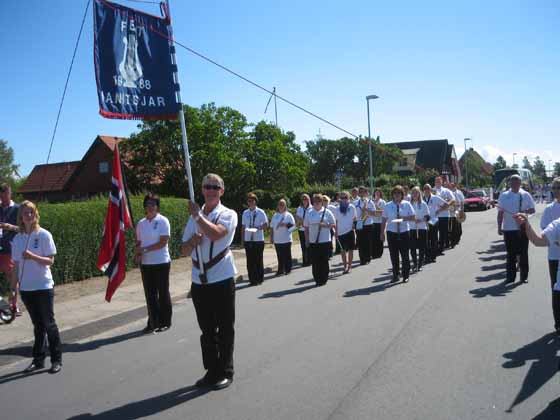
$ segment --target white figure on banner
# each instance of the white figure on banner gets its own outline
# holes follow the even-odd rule
[[[138,53],[138,42],[136,30],[133,24],[130,24],[123,39],[123,42],[125,47],[123,57],[119,65],[119,73],[122,78],[123,82],[122,86],[130,88],[137,88],[137,80],[143,76],[143,71]]]

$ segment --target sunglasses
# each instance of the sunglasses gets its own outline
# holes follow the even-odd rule
[[[221,190],[221,186],[220,185],[210,184],[205,184],[207,185],[203,185],[203,189],[208,190],[214,190],[216,191]]]

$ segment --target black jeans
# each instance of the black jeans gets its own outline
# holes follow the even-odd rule
[[[61,341],[59,331],[54,316],[54,289],[46,289],[48,290],[26,291],[20,291],[21,297],[33,323],[35,339],[32,352],[33,360],[39,364],[43,364],[46,357],[46,345],[45,338],[48,338],[48,343],[51,361],[53,363],[62,361]]]
[[[402,261],[402,278],[409,278],[410,268],[410,261],[409,257],[410,239],[409,232],[393,233],[395,232],[387,232],[387,240],[392,264],[393,274],[394,277],[398,276],[399,270],[399,254]]]
[[[169,288],[169,283],[170,263],[163,264],[141,265],[141,275],[146,299],[148,314],[148,328],[155,329],[162,327],[170,327],[172,316],[172,305]]]
[[[213,378],[220,379],[226,377],[232,379],[234,374],[233,359],[234,341],[235,305],[235,280],[231,278],[220,282],[203,285],[193,283],[191,287],[191,293],[197,317],[198,323],[202,333],[200,339],[202,354],[203,366]]]
[[[246,253],[246,261],[249,280],[250,284],[254,285],[263,283],[264,277],[264,266],[263,259],[264,245],[264,241],[245,241],[244,246]]]
[[[449,217],[439,217],[438,222],[438,232],[439,236],[438,249],[440,255],[443,251],[449,244]]]
[[[438,233],[439,227],[437,222],[435,225],[428,225],[428,238],[427,243],[428,245],[427,256],[430,261],[435,262],[438,254],[439,249],[438,240]]]
[[[371,243],[372,225],[363,225],[363,228],[361,230],[357,230],[357,238],[360,264],[364,265],[370,262],[371,258]]]
[[[384,245],[383,240],[382,242],[380,238],[381,228],[381,223],[373,223],[372,227],[371,236],[371,259],[377,259],[382,257],[384,249]]]
[[[308,249],[306,246],[305,238],[305,234],[303,230],[298,230],[299,239],[302,252],[302,264],[303,266],[307,266],[310,264],[309,259],[308,253]]]
[[[418,268],[422,267],[423,263],[425,259],[427,246],[427,230],[423,229],[419,229],[410,231],[411,240],[410,245],[411,245],[410,250],[411,257],[414,265]]]
[[[325,242],[321,243],[314,243],[310,244],[308,249],[312,267],[312,271],[313,277],[317,285],[322,285],[327,283],[328,277],[330,269],[329,264],[329,256],[330,246],[329,242]]]
[[[528,252],[529,242],[527,235],[518,230],[513,231],[504,231],[503,233],[507,255],[506,261],[507,281],[515,281],[516,275],[516,271],[517,255],[521,256],[520,257],[519,265],[520,273],[522,279],[527,277],[529,272]]]
[[[560,329],[560,292],[553,289],[556,282],[559,262],[559,260],[548,260],[550,280],[551,280],[552,294],[552,305],[553,313],[555,324],[555,329]]]
[[[292,242],[280,244],[275,244],[275,248],[277,256],[278,263],[278,267],[277,272],[287,274],[291,272],[292,266],[292,259],[291,250]]]

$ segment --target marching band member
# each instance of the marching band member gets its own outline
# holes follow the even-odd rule
[[[382,221],[382,213],[386,203],[383,199],[383,193],[381,189],[378,188],[374,190],[374,197],[373,201],[375,209],[375,216],[371,219],[373,220],[372,229],[372,259],[377,259],[382,257],[384,249],[384,245],[380,238],[381,229]]]
[[[323,193],[322,197],[323,207],[329,209],[333,215],[335,214],[336,206],[332,204],[331,203],[330,197]],[[332,258],[334,251],[332,240],[334,237],[335,233],[335,229],[333,227],[331,230],[331,234],[330,249],[329,258]]]
[[[437,211],[438,221],[438,228],[439,244],[438,255],[443,255],[443,251],[449,243],[450,217],[450,207],[454,205],[454,196],[451,191],[443,186],[443,180],[441,176],[435,177],[435,194],[442,198],[448,206],[442,207]]]
[[[302,251],[302,266],[307,266],[311,263],[309,261],[308,250],[305,239],[305,233],[304,222],[309,210],[311,209],[311,205],[310,198],[308,194],[302,194],[301,199],[301,205],[297,208],[295,217],[298,228],[298,232],[300,244]]]
[[[422,266],[426,257],[427,243],[427,222],[430,218],[429,209],[426,203],[422,200],[422,196],[419,187],[416,186],[411,189],[411,204],[415,212],[415,218],[414,222],[410,222],[411,244],[410,252],[412,257],[413,265],[413,271],[422,271]]]
[[[234,237],[238,220],[236,212],[222,205],[220,200],[224,192],[224,183],[221,177],[215,174],[208,174],[203,178],[202,191],[205,203],[201,210],[195,202],[189,201],[189,210],[190,216],[183,234],[181,251],[182,255],[193,257],[191,292],[198,322],[202,334],[200,338],[203,365],[207,373],[195,383],[197,387],[210,387],[214,389],[223,389],[232,384],[234,372],[233,358],[234,344],[235,299],[235,276],[237,272],[230,247]],[[199,273],[199,261],[204,263],[204,273]],[[202,255],[198,255],[197,245]]]
[[[424,196],[423,197],[424,201],[428,206],[430,218],[428,222],[428,248],[425,262],[435,262],[439,252],[439,244],[438,240],[439,224],[438,211],[443,208],[447,207],[447,203],[439,196],[432,194],[432,188],[430,184],[425,184],[423,187]]]
[[[351,190],[351,196],[350,201],[352,205],[353,203],[355,207],[357,201],[360,199],[359,194],[359,190],[357,187],[353,187]]]
[[[331,239],[331,229],[335,226],[336,222],[334,216],[330,210],[323,207],[322,194],[314,194],[312,200],[313,206],[304,222],[306,239],[306,243],[309,248],[309,256],[312,267],[313,277],[318,287],[327,283],[329,272],[329,254]]]
[[[355,242],[355,235],[353,225],[357,217],[356,209],[354,205],[350,203],[350,198],[347,191],[343,191],[340,196],[341,201],[340,205],[336,208],[334,215],[336,220],[336,232],[335,234],[336,240],[341,249],[341,255],[344,268],[343,274],[346,274],[350,272],[352,268],[353,253]]]
[[[15,305],[16,315],[20,316],[21,312],[17,304],[17,280],[14,269],[15,266],[11,256],[11,242],[18,231],[17,218],[19,206],[12,201],[12,194],[11,187],[3,182],[0,186],[0,273],[4,273],[11,287],[11,304]]]
[[[497,222],[498,224],[498,234],[503,235],[507,253],[507,272],[506,283],[514,283],[516,276],[516,268],[517,256],[520,256],[519,266],[521,282],[528,282],[529,265],[528,256],[528,239],[526,234],[520,228],[514,219],[515,213],[524,213],[531,214],[535,213],[535,204],[532,195],[521,188],[521,177],[513,174],[510,178],[510,189],[501,193],[499,197]]]
[[[517,213],[514,217],[515,221],[520,227],[530,241],[537,246],[553,246],[560,247],[560,219],[557,219],[548,224],[541,233],[536,233],[533,229],[526,214],[522,213]],[[553,284],[553,293],[560,293],[560,270],[558,270],[553,274],[551,270],[551,280]],[[557,335],[560,335],[560,329],[555,317],[555,328]],[[559,303],[553,299],[553,305],[554,315],[557,315],[558,306],[554,306],[554,303]]]
[[[450,186],[451,191],[454,195],[456,200],[456,210],[457,212],[455,220],[455,224],[453,233],[453,237],[451,239],[453,247],[454,246],[458,245],[460,241],[462,234],[462,223],[460,223],[458,217],[464,213],[464,206],[465,198],[463,193],[459,187],[458,189],[456,183],[451,183]]]
[[[403,282],[407,283],[409,280],[410,267],[409,252],[410,245],[409,222],[415,220],[415,213],[411,204],[407,201],[403,201],[404,191],[402,186],[398,185],[393,188],[391,194],[393,200],[384,207],[382,218],[382,225],[380,239],[385,241],[385,229],[387,229],[387,238],[391,258],[393,278],[392,283],[399,281],[399,253],[402,260],[402,274]]]
[[[359,256],[361,265],[368,264],[371,260],[371,245],[372,243],[371,236],[373,228],[373,220],[371,216],[374,214],[375,206],[369,197],[368,190],[365,186],[360,186],[359,189],[360,198],[355,205],[357,212],[357,219],[356,228]]]
[[[257,196],[253,193],[247,194],[247,203],[249,208],[244,211],[242,215],[242,240],[246,253],[246,259],[248,275],[250,284],[254,286],[263,283],[264,277],[264,264],[263,260],[264,246],[264,230],[268,225],[268,219],[266,213],[261,209],[257,207]]]
[[[271,243],[274,244],[277,256],[278,263],[278,267],[276,275],[289,274],[292,268],[292,257],[291,253],[292,239],[292,229],[295,225],[295,221],[293,216],[287,209],[287,204],[285,199],[280,199],[277,206],[277,211],[273,216],[271,220]]]
[[[549,245],[548,250],[548,260],[549,272],[552,288],[552,305],[556,331],[560,333],[560,290],[555,290],[554,285],[556,281],[556,275],[559,269],[560,251],[560,243],[552,241]],[[555,201],[545,207],[541,220],[541,229],[544,230],[555,220],[560,219],[560,178],[555,178],[552,183],[550,188],[555,197]]]

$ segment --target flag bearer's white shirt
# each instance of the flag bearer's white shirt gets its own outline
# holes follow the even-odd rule
[[[318,243],[322,243],[331,241],[331,233],[329,228],[323,227],[319,228],[319,222],[320,224],[322,217],[323,219],[323,223],[334,225],[336,222],[335,218],[331,211],[323,207],[322,209],[318,211],[312,208],[308,211],[308,215],[306,218],[304,226],[309,229],[309,240],[310,244]],[[319,232],[319,238],[317,242],[317,236]],[[323,218],[323,212],[325,213]]]
[[[356,208],[353,204],[349,204],[345,214],[342,213],[339,206],[334,213],[337,225],[338,235],[341,236],[353,230],[353,223],[357,216]]]
[[[543,231],[544,236],[548,239],[549,246],[555,245],[556,246],[560,246],[560,219],[556,219],[547,226]],[[559,264],[556,280],[554,287],[554,291],[560,291],[560,266]]]
[[[515,231],[519,230],[519,226],[514,219],[513,215],[521,211],[522,212],[535,208],[535,203],[531,194],[521,188],[518,193],[516,193],[510,190],[500,193],[498,204],[499,208],[504,210],[503,219],[503,225],[502,229],[505,231]]]
[[[30,259],[24,259],[23,254],[26,249],[35,254],[44,257],[54,256],[56,253],[56,247],[51,233],[41,227],[38,231],[34,231],[30,234],[22,233],[18,233],[14,238],[12,242],[12,258],[18,266],[18,278],[20,282],[20,291],[26,291],[45,290],[54,288],[54,284],[50,267]]]
[[[242,224],[245,229],[250,228],[259,228],[264,225],[268,223],[268,219],[266,213],[260,208],[256,207],[255,210],[246,209],[242,215]],[[264,229],[258,229],[258,231],[253,233],[245,231],[244,240],[245,242],[252,241],[260,242],[264,241]]]
[[[557,201],[555,201],[546,207],[541,218],[541,229],[543,230],[551,223],[555,220],[560,219],[560,203]],[[560,260],[560,245],[553,243],[548,246],[548,260]]]
[[[220,203],[212,211],[209,215],[205,215],[201,211],[201,216],[213,223],[219,214],[217,224],[225,226],[227,230],[227,234],[222,238],[214,242],[213,253],[213,257],[229,247],[233,241],[238,221],[238,217],[236,212],[224,206]],[[215,283],[234,277],[237,273],[232,252],[228,252],[226,256],[206,273],[208,284]],[[190,217],[185,228],[182,239],[183,243],[187,241],[197,232],[197,224],[192,217]],[[209,238],[203,235],[201,243],[202,259],[206,264],[209,260],[210,246],[211,242]],[[199,277],[199,269],[197,265],[193,263],[192,268],[192,283],[201,284]],[[191,257],[198,260],[196,253],[196,249],[193,249]]]
[[[415,215],[415,211],[411,204],[408,201],[402,200],[399,205],[398,218],[397,215],[397,204],[392,201],[387,204],[384,209],[382,217],[387,220],[387,231],[396,233],[399,232],[405,232],[409,231],[409,223],[405,221],[400,223],[400,231],[397,223],[392,222],[393,220],[398,219],[402,219],[403,217]]]
[[[271,227],[274,231],[274,244],[292,243],[292,234],[287,230],[290,229],[286,226],[277,226],[281,223],[289,224],[290,225],[295,225],[295,220],[291,213],[287,211],[281,213],[276,212],[273,216],[271,220]]]
[[[154,218],[150,220],[146,218],[141,219],[138,223],[136,229],[137,240],[141,243],[140,247],[147,247],[155,244],[159,242],[161,236],[170,236],[170,224],[167,218],[158,213]],[[168,245],[167,243],[165,246],[159,249],[147,252],[142,255],[142,265],[147,265],[164,264],[171,261]]]

